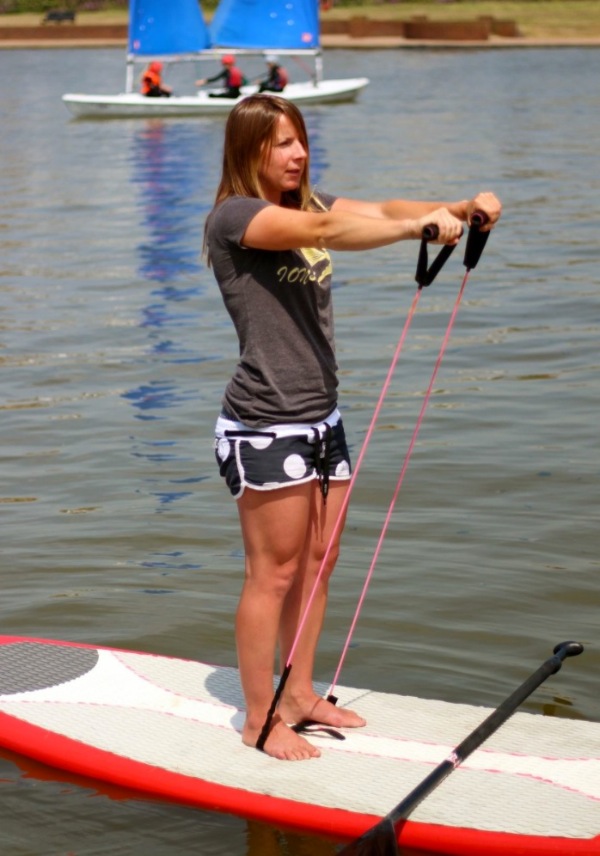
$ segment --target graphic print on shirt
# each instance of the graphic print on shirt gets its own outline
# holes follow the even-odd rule
[[[332,265],[329,253],[325,250],[314,248],[304,248],[297,251],[306,262],[306,266],[299,266],[291,267],[284,265],[277,270],[278,281],[282,283],[295,284],[305,284],[311,281],[322,287],[330,279],[332,271]]]

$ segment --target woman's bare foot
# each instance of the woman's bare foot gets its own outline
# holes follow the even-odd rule
[[[320,757],[320,750],[295,732],[276,714],[273,718],[268,736],[262,749],[268,755],[279,760],[305,760]],[[244,744],[255,748],[262,731],[262,725],[255,729],[250,727],[246,720],[242,733],[242,740]]]
[[[285,696],[278,708],[280,715],[285,722],[298,723],[304,720],[312,720],[321,724],[337,728],[353,728],[366,726],[366,720],[354,711],[346,708],[339,708],[325,698],[314,695],[309,699],[290,699]]]

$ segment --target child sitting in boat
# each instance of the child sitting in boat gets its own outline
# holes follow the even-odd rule
[[[288,76],[286,71],[279,63],[278,57],[273,55],[269,55],[265,58],[269,70],[268,77],[259,83],[259,92],[270,91],[282,93],[288,82]]]
[[[162,72],[163,64],[158,61],[151,61],[141,76],[141,94],[148,97],[170,97],[171,93],[171,88],[163,84],[162,79]]]
[[[242,72],[235,64],[235,57],[232,55],[223,55],[221,62],[224,67],[222,71],[210,78],[204,78],[196,81],[196,85],[200,86],[220,80],[224,80],[225,89],[223,90],[208,93],[209,97],[216,97],[236,99],[240,96],[241,87],[246,81]]]

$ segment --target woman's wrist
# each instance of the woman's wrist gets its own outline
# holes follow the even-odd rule
[[[467,222],[469,215],[469,211],[470,199],[464,199],[453,203],[447,207],[451,214],[463,222]]]

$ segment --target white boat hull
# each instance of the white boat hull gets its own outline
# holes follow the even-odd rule
[[[165,98],[150,98],[137,93],[125,93],[113,95],[91,95],[71,93],[63,95],[63,101],[69,110],[75,117],[95,118],[121,118],[163,116],[198,116],[228,113],[242,98],[257,91],[256,86],[247,86],[242,88],[242,94],[239,99],[211,97],[207,91],[201,91],[194,95]],[[283,95],[286,99],[302,105],[342,102],[354,100],[358,94],[370,81],[366,78],[322,80],[317,84],[310,82],[288,84]]]

